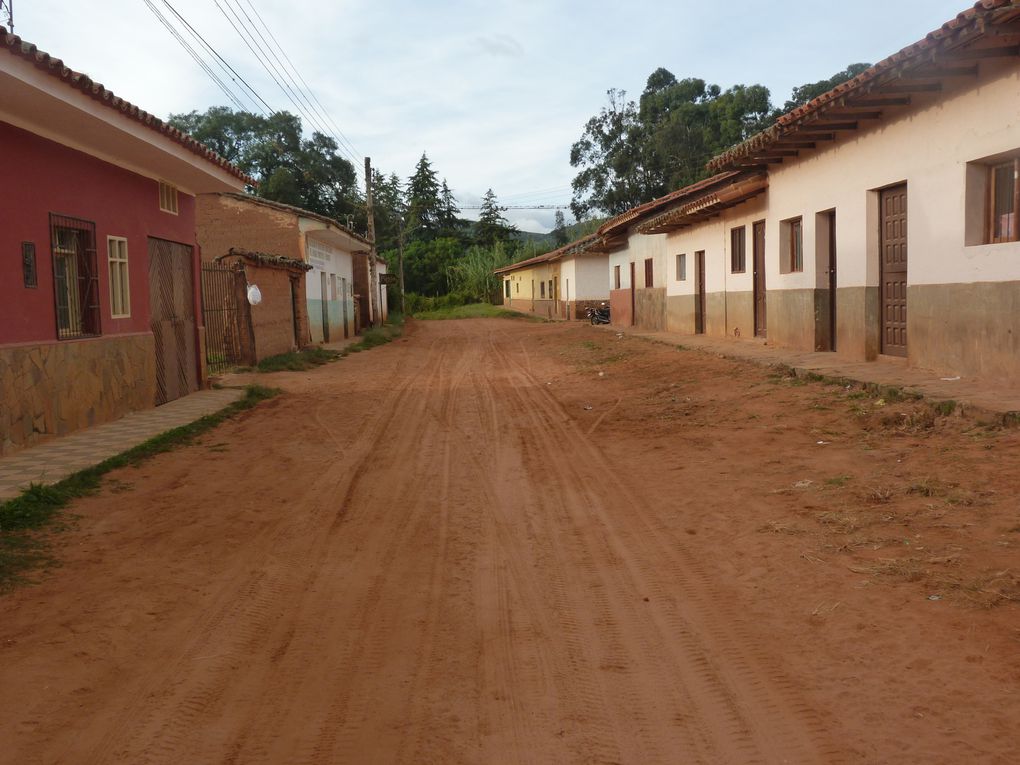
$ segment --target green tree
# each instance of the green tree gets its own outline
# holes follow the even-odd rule
[[[777,117],[807,103],[832,89],[838,85],[851,79],[868,69],[871,65],[867,63],[854,63],[827,79],[794,87],[790,98],[784,104],[781,110],[776,113]]]
[[[440,195],[440,228],[444,236],[456,236],[460,228],[459,216],[460,210],[457,206],[456,200],[447,184],[447,180],[444,178],[441,186]]]
[[[512,263],[509,250],[500,242],[496,242],[492,247],[473,246],[450,267],[451,288],[462,295],[468,302],[496,302],[503,280],[493,272],[497,269]]]
[[[449,273],[451,268],[463,253],[463,246],[457,238],[442,237],[429,240],[419,239],[409,242],[405,248],[404,268],[405,272],[405,283],[407,292],[430,296],[446,295],[450,289]]]
[[[496,196],[490,187],[483,196],[479,218],[474,227],[476,243],[484,247],[491,247],[498,242],[509,243],[517,232],[517,228],[511,224],[502,214],[507,209],[498,204]]]
[[[554,220],[554,226],[551,233],[556,248],[564,246],[569,242],[569,235],[566,228],[565,217],[561,210],[556,210]]]
[[[407,218],[406,229],[409,239],[432,239],[439,235],[443,218],[443,204],[439,183],[426,154],[424,152],[408,182],[407,195]]]
[[[353,164],[341,155],[336,141],[331,137],[316,132],[304,139],[300,117],[286,112],[278,112],[266,117],[223,107],[212,107],[206,111],[171,115],[168,123],[207,145],[258,182],[257,192],[266,198],[296,205],[327,216],[342,218],[353,215],[364,221],[364,203]]]

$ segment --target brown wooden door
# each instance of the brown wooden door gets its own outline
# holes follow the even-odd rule
[[[705,334],[706,303],[705,286],[705,251],[697,251],[695,254],[695,286],[696,290],[695,297],[695,334]]]
[[[880,235],[881,271],[880,275],[882,315],[882,353],[890,355],[907,356],[907,184],[882,190],[880,196],[881,231]]]
[[[191,246],[149,237],[148,242],[150,305],[150,319],[154,340],[156,360],[156,391],[155,402],[157,406],[184,396],[198,389],[196,322],[194,296],[194,276]]]
[[[829,230],[829,238],[828,245],[829,249],[828,276],[829,300],[829,351],[836,352],[837,326],[836,304],[837,290],[837,262],[836,239],[836,212],[831,210],[828,214]]]
[[[760,221],[753,224],[753,293],[754,315],[754,334],[758,337],[767,337],[766,309],[766,283],[765,260],[765,221]]]
[[[323,338],[323,342],[329,343],[330,339],[329,319],[328,315],[329,299],[327,275],[325,272],[320,272],[321,315]]]

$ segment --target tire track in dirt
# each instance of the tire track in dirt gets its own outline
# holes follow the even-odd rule
[[[536,429],[548,443],[540,459],[551,462],[558,477],[557,486],[584,486],[578,499],[563,506],[591,508],[605,530],[607,553],[616,548],[654,596],[658,607],[649,610],[660,624],[660,633],[678,637],[683,653],[673,650],[679,669],[685,669],[698,700],[712,702],[711,717],[727,721],[718,745],[737,745],[730,753],[742,761],[774,761],[785,756],[797,761],[816,761],[819,756],[832,757],[833,749],[824,739],[824,727],[779,671],[767,669],[776,665],[774,659],[757,650],[738,617],[713,590],[710,576],[702,563],[649,520],[648,502],[637,490],[623,482],[607,482],[613,470],[599,450],[594,448],[555,400],[522,364],[503,352],[502,363],[520,376],[516,391],[529,391],[524,409],[532,414],[533,423],[547,423],[547,430]],[[686,599],[683,610],[669,597],[659,571],[653,569],[650,560],[671,560],[671,581],[681,583]],[[641,539],[604,509],[607,498],[615,495],[641,524]],[[571,443],[572,460],[564,459],[557,443]],[[656,554],[634,554],[643,547]],[[660,611],[666,612],[666,623],[661,623]]]

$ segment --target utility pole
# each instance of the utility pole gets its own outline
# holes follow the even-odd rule
[[[404,270],[404,254],[405,232],[403,213],[401,212],[398,219],[399,223],[398,242],[398,273],[400,293],[400,308],[402,316],[406,316],[405,303]]]
[[[376,292],[379,288],[376,260],[377,255],[375,231],[371,160],[370,157],[365,157],[365,164],[366,203],[367,215],[368,238],[371,244],[369,258],[369,314],[373,327],[376,322],[377,308],[381,319],[381,306],[375,306],[380,297]]]

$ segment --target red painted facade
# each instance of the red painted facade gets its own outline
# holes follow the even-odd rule
[[[95,222],[99,281],[101,335],[106,336],[150,332],[148,236],[193,246],[193,271],[195,278],[195,317],[201,325],[200,255],[196,241],[195,199],[179,193],[178,215],[160,211],[158,182],[0,121],[0,146],[4,147],[0,168],[0,267],[0,345],[57,341],[53,272],[49,226],[50,212]],[[114,320],[111,316],[107,236],[126,237],[128,244],[131,317]],[[27,289],[23,283],[21,245],[25,241],[35,243],[39,286]]]

